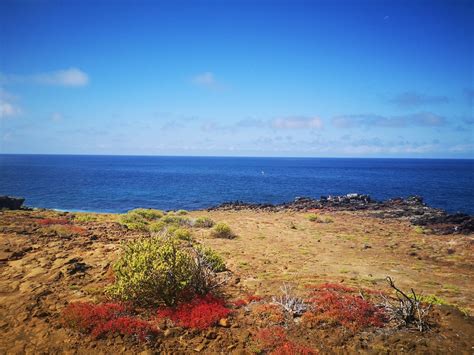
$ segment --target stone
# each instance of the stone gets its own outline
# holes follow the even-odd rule
[[[224,318],[220,319],[218,323],[219,325],[219,326],[227,328],[228,327],[230,327],[230,324],[227,318]]]
[[[19,198],[8,196],[0,196],[0,209],[19,210],[23,204],[25,200],[24,198]]]
[[[198,345],[193,349],[197,352],[200,352],[204,350],[205,346],[205,345],[206,344],[202,343]]]

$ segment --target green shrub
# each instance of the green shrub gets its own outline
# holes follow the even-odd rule
[[[188,213],[189,212],[183,209],[181,209],[175,212],[177,213],[175,214],[180,215],[187,215]]]
[[[169,306],[175,305],[181,294],[191,286],[193,279],[195,265],[191,254],[181,247],[179,241],[174,238],[168,237],[166,238],[148,238],[128,243],[124,248],[124,254],[114,265],[115,283],[107,289],[107,293],[112,297],[138,304],[154,304],[162,302]]]
[[[227,224],[220,222],[215,225],[212,231],[211,235],[216,238],[221,238],[230,239],[235,238],[235,235]]]
[[[148,226],[148,230],[152,233],[159,233],[164,231],[167,227],[168,226],[164,221],[160,220],[161,221],[150,223]]]
[[[180,236],[187,235],[186,230],[178,229],[172,235],[168,232],[162,236],[143,239],[131,242],[124,246],[124,253],[114,265],[115,283],[107,289],[107,294],[112,297],[124,301],[131,302],[138,305],[155,305],[164,303],[168,306],[173,306],[184,297],[195,293],[202,294],[208,293],[216,284],[215,280],[216,276],[215,272],[225,266],[219,256],[210,249],[202,247],[196,248],[180,240]]]
[[[173,224],[181,226],[187,226],[191,225],[191,220],[188,218],[180,216],[170,215],[166,215],[160,220],[167,224]]]
[[[306,216],[307,219],[312,222],[323,223],[332,223],[333,221],[333,219],[332,218],[328,216],[324,216],[322,217],[319,215],[312,213]]]
[[[425,232],[424,228],[420,226],[415,226],[414,229],[415,233],[420,234],[424,234]]]
[[[138,214],[129,213],[121,215],[118,222],[122,225],[126,227],[130,230],[147,230],[148,222],[141,216]]]
[[[196,250],[202,258],[203,261],[207,263],[212,270],[216,272],[221,272],[227,270],[225,263],[222,257],[216,252],[212,249],[208,247],[206,247],[202,245],[195,245]]]
[[[146,220],[150,221],[155,220],[162,218],[164,214],[161,210],[150,209],[138,208],[140,209],[135,209],[127,212],[127,214],[135,214],[141,217]]]
[[[198,217],[194,222],[194,226],[200,228],[210,228],[214,225],[214,221],[211,218],[207,217]]]
[[[74,221],[79,222],[92,222],[97,220],[97,218],[95,215],[91,214],[76,214],[74,217]]]
[[[324,223],[333,223],[334,221],[331,217],[327,216],[325,216],[325,218],[324,216],[322,220],[323,222]]]
[[[173,231],[172,232],[173,236],[174,236],[180,240],[189,241],[193,240],[192,239],[192,236],[190,231],[186,229],[182,228],[178,228]]]

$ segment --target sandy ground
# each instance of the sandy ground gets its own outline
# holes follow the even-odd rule
[[[214,220],[228,223],[238,237],[232,240],[211,238],[209,230],[201,229],[195,230],[195,237],[221,253],[233,275],[232,283],[226,291],[232,299],[249,292],[269,297],[278,293],[282,283],[291,283],[297,292],[303,295],[307,285],[330,281],[361,287],[388,290],[384,277],[391,276],[399,286],[406,289],[413,288],[419,293],[437,296],[473,314],[474,309],[473,288],[474,236],[449,235],[438,236],[423,232],[404,221],[371,217],[361,212],[316,212],[331,219],[330,223],[311,222],[306,217],[307,213],[243,211],[193,211],[190,216],[209,216]],[[121,242],[139,237],[142,233],[130,231],[116,223],[117,215],[100,215],[95,222],[73,223],[84,230],[79,233],[59,233],[37,225],[38,218],[70,218],[74,215],[49,211],[6,211],[0,213],[0,328],[3,334],[0,340],[0,353],[153,353],[145,344],[131,344],[120,338],[94,340],[64,328],[61,322],[61,311],[68,302],[103,299],[102,288],[111,281],[111,265],[118,256]],[[353,347],[358,338],[337,339],[315,340],[323,334],[309,331],[305,338],[322,352],[372,351],[376,352],[403,351],[472,353],[474,329],[472,318],[464,316],[452,306],[440,311],[440,324],[436,332],[422,335],[410,333],[381,335],[363,348]],[[241,320],[242,325],[220,330],[222,344],[207,341],[199,350],[208,353],[251,352],[251,348],[242,336],[251,326]],[[190,337],[187,332],[168,340],[163,340],[161,352],[193,352],[200,336]],[[403,343],[408,338],[412,343]]]

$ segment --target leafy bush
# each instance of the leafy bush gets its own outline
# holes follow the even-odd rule
[[[124,248],[124,255],[114,264],[115,278],[115,284],[108,288],[107,293],[111,296],[123,300],[145,305],[150,304],[164,303],[169,306],[173,306],[187,294],[197,293],[202,294],[209,292],[211,288],[215,287],[215,272],[207,262],[204,256],[189,244],[185,244],[175,235],[168,233],[158,237],[153,237],[128,243]],[[209,251],[207,255],[213,255]],[[218,260],[214,258],[216,265]]]
[[[187,251],[182,249],[178,241],[174,238],[166,236],[162,238],[149,238],[128,243],[124,248],[124,255],[114,264],[115,278],[115,284],[108,288],[108,294],[125,301],[130,301],[141,304],[153,304],[159,302],[163,302],[168,305],[174,305],[182,292],[190,287],[194,272],[195,264],[191,256]]]
[[[186,217],[171,215],[166,215],[161,219],[164,223],[169,225],[186,226],[191,226],[191,224],[192,224],[190,219]]]
[[[215,297],[211,293],[204,296],[197,296],[189,302],[180,304],[177,308],[165,308],[158,310],[157,314],[159,318],[167,318],[172,320],[176,325],[188,328],[205,329],[217,323],[221,319],[226,317],[230,312],[230,310],[224,306],[224,301]]]
[[[175,212],[177,213],[175,214],[180,215],[184,215],[188,214],[188,211],[181,209]]]
[[[218,238],[231,239],[235,238],[235,235],[227,224],[220,222],[215,225],[212,231],[211,236]]]
[[[195,247],[196,251],[200,254],[202,258],[214,272],[221,272],[226,270],[226,266],[224,261],[222,257],[216,252],[212,249],[208,247],[206,247],[202,245],[196,245]]]
[[[156,221],[163,217],[163,212],[159,210],[149,209],[145,209],[141,208],[139,209],[135,209],[127,212],[127,213],[120,216],[119,223],[127,227],[127,229],[134,230],[141,230],[143,231],[148,230],[148,226],[150,222]]]
[[[127,212],[127,214],[132,214],[137,215],[141,217],[146,220],[151,221],[159,219],[163,217],[164,216],[164,212],[160,210],[150,209],[139,208]]]
[[[180,228],[178,228],[173,231],[172,232],[173,236],[174,236],[180,240],[189,241],[193,240],[192,239],[192,236],[190,231],[186,229]]]
[[[198,217],[194,222],[194,226],[200,228],[210,228],[214,225],[214,221],[211,218],[207,217]]]
[[[152,233],[159,233],[165,231],[167,228],[168,224],[161,220],[157,222],[154,222],[148,225],[148,230]]]
[[[127,213],[120,216],[119,221],[120,224],[125,226],[126,228],[130,230],[140,230],[144,231],[148,229],[147,228],[148,223],[143,217],[138,214],[131,213]]]
[[[313,213],[309,214],[305,217],[310,221],[313,222],[318,220],[319,218],[319,216]]]

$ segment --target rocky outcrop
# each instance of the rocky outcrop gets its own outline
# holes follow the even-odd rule
[[[24,198],[19,198],[7,196],[0,196],[0,210],[3,209],[16,210],[21,209],[22,206],[25,200]]]
[[[318,209],[338,211],[366,211],[375,217],[386,218],[400,218],[407,219],[414,225],[425,227],[437,234],[446,234],[457,233],[468,234],[474,232],[474,217],[466,214],[450,214],[441,209],[433,208],[425,204],[422,197],[418,196],[412,196],[405,198],[394,198],[384,201],[378,201],[374,200],[368,195],[352,193],[347,195],[337,196],[323,196],[319,199],[314,199],[306,197],[298,197],[293,201],[275,205],[271,204],[260,204],[246,203],[241,201],[227,202],[208,210],[238,210],[247,209],[269,211],[274,211],[274,212],[287,210],[296,211],[308,211]]]

